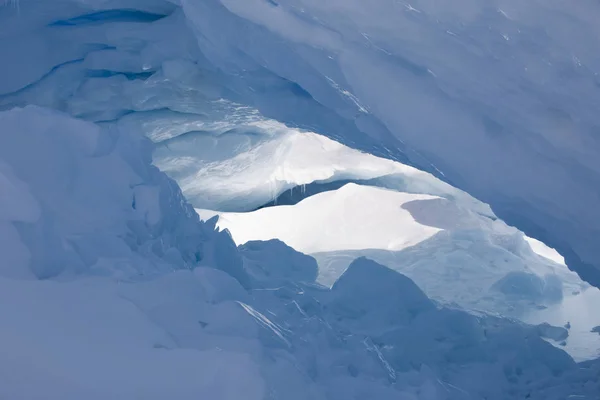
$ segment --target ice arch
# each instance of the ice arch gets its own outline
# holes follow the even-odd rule
[[[42,103],[94,121],[116,120],[133,111],[154,111],[161,109],[198,114],[202,112],[182,88],[196,88],[201,81],[203,93],[256,107],[265,115],[293,125],[311,128],[359,149],[405,161],[435,174],[491,204],[497,215],[564,253],[569,266],[595,285],[600,285],[600,253],[596,246],[600,239],[600,143],[598,53],[600,6],[594,2],[496,0],[489,2],[461,0],[448,5],[432,0],[366,2],[358,0],[315,1],[309,0],[185,0],[168,2],[160,0],[23,0],[8,3],[0,9],[0,92],[4,109],[25,103]],[[182,90],[169,105],[136,88],[136,83],[150,81],[159,90],[165,90],[156,82],[156,73]],[[89,86],[105,89],[105,102],[90,110],[80,98]],[[188,70],[169,61],[189,61]],[[190,80],[192,70],[199,70],[202,76]],[[107,90],[119,86],[117,94]],[[128,96],[131,101],[115,102]]]

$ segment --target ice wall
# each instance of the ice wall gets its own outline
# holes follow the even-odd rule
[[[232,241],[227,234],[216,234],[213,226],[201,223],[193,209],[184,199],[178,186],[151,164],[151,147],[145,137],[117,130],[104,130],[95,125],[52,110],[31,106],[0,113],[0,233],[0,276],[24,279],[45,279],[86,274],[105,276],[119,276],[123,279],[160,274],[178,269],[190,269],[199,265],[221,266],[235,275],[236,259],[215,250]]]
[[[364,57],[357,55],[363,39],[373,43],[373,34],[346,36],[355,27],[335,27],[339,17],[369,16],[358,2],[303,5],[310,17],[289,18],[284,3],[194,1],[181,2],[114,0],[21,0],[0,7],[0,195],[0,396],[12,399],[132,399],[310,399],[413,399],[520,398],[561,400],[569,396],[593,398],[599,391],[599,362],[578,363],[540,338],[567,329],[529,326],[500,318],[478,317],[434,304],[409,278],[366,259],[355,260],[330,290],[315,283],[315,261],[276,241],[235,246],[227,232],[214,232],[214,221],[201,224],[175,184],[150,163],[151,146],[144,136],[166,139],[197,131],[216,136],[248,121],[248,109],[343,140],[354,147],[410,162],[467,186],[471,178],[459,179],[460,163],[447,165],[417,146],[420,142],[392,124],[391,113],[378,102],[383,90],[372,91],[358,84],[385,78],[386,88],[396,90],[386,71],[374,73],[368,63],[377,48],[366,46]],[[339,54],[361,69],[361,79],[344,76]],[[328,34],[306,35],[301,28],[315,18]],[[326,12],[319,18],[319,7],[345,6],[343,14]],[[210,124],[220,112],[227,124]],[[282,31],[259,25],[275,21]],[[442,114],[430,124],[452,121]],[[377,4],[368,11],[382,16]]]
[[[341,133],[356,146],[369,149],[366,137],[395,137],[425,158],[409,157],[413,162],[440,175],[492,205],[498,215],[533,236],[539,237],[566,255],[568,263],[586,278],[599,284],[597,245],[600,233],[598,158],[598,78],[599,58],[594,50],[599,34],[597,22],[600,10],[595,2],[577,2],[460,1],[449,4],[432,1],[366,3],[359,1],[281,1],[275,2],[226,0],[209,2],[184,2],[185,11],[199,33],[200,46],[213,62],[233,72],[249,66],[265,68],[299,85],[321,104],[357,126],[363,135]],[[307,121],[301,110],[287,120]],[[282,113],[264,106],[265,112]],[[377,128],[367,121],[379,121]]]
[[[501,218],[558,249],[566,256],[568,265],[597,286],[600,282],[597,245],[600,238],[598,138],[598,57],[595,47],[599,37],[598,19],[600,8],[594,1],[569,2],[561,0],[524,2],[513,0],[478,1],[462,0],[448,4],[432,0],[363,2],[358,0],[321,2],[308,0],[105,1],[93,0],[23,0],[0,8],[0,50],[7,61],[0,66],[0,88],[5,108],[15,104],[41,103],[93,121],[112,120],[132,111],[170,110],[200,116],[207,108],[197,99],[224,98],[255,107],[268,117],[326,134],[350,146],[407,162],[434,173],[488,203]],[[90,104],[89,92],[104,94]],[[194,94],[201,87],[205,97]]]
[[[366,259],[355,260],[330,290],[315,283],[317,262],[277,241],[248,243],[237,249],[227,232],[216,233],[213,221],[202,224],[173,181],[151,164],[149,140],[140,135],[76,119],[57,111],[30,106],[0,112],[0,389],[0,396],[12,399],[127,399],[138,397],[157,400],[175,396],[181,399],[343,399],[349,398],[424,399],[505,398],[510,395],[540,399],[562,399],[568,394],[588,396],[598,392],[598,362],[578,366],[567,354],[545,342],[540,335],[548,331],[493,317],[477,318],[464,312],[437,307],[409,278]]]

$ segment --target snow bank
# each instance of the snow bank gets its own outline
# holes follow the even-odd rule
[[[364,249],[373,248],[377,249],[398,250],[417,243],[435,234],[439,230],[416,223],[409,213],[398,207],[404,203],[418,199],[427,199],[431,196],[400,193],[378,188],[371,188],[353,184],[349,184],[336,191],[324,192],[308,198],[293,207],[287,206],[263,208],[252,213],[222,213],[217,224],[220,229],[229,229],[236,243],[242,244],[252,240],[266,240],[278,238],[299,251],[306,253],[314,253],[326,251]],[[197,210],[202,218],[206,219],[211,213],[205,214],[204,210]]]
[[[162,143],[154,153],[155,164],[179,182],[185,195],[195,207],[224,211],[251,211],[275,199],[286,190],[302,191],[301,186],[316,182],[329,182],[347,179],[371,179],[393,174],[401,175],[407,180],[436,181],[427,174],[405,165],[356,151],[318,134],[292,129],[274,121],[261,119],[249,126],[237,125],[233,131],[218,136],[200,133],[183,135]]]

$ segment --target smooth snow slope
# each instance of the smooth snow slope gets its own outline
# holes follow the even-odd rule
[[[298,251],[309,254],[326,251],[371,249],[400,250],[423,241],[438,232],[438,229],[417,223],[408,211],[401,209],[402,205],[411,201],[430,199],[435,198],[427,195],[404,194],[383,189],[376,189],[349,184],[338,190],[321,193],[310,197],[296,205],[264,208],[251,213],[229,213],[220,215],[217,225],[222,229],[229,229],[236,244],[243,244],[252,240],[268,240],[276,238],[281,240]],[[211,212],[197,210],[202,219],[207,220],[213,216]]]

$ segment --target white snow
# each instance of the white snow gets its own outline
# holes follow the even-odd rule
[[[593,282],[597,258],[598,212],[597,72],[598,9],[590,2],[574,8],[560,2],[502,0],[497,4],[463,0],[449,6],[436,1],[390,2],[287,0],[24,0],[0,6],[0,251],[0,399],[238,399],[333,400],[350,399],[407,400],[596,398],[600,390],[600,361],[573,362],[598,356],[598,292],[565,267],[575,268]],[[433,173],[491,203],[497,215],[556,248],[558,252],[503,223],[487,205],[427,173]],[[201,223],[192,206],[217,210],[201,212],[204,218],[219,213],[220,219]],[[313,256],[301,254],[277,240],[254,241],[279,237]],[[229,233],[215,230],[215,224],[229,224],[238,248]],[[289,206],[270,206],[280,200]]]
[[[228,213],[220,215],[217,225],[220,229],[229,229],[236,244],[243,244],[251,240],[267,240],[275,238],[280,239],[296,250],[307,253],[341,250],[382,249],[396,251],[416,244],[434,235],[439,229],[417,223],[408,211],[401,208],[403,204],[411,201],[431,199],[436,197],[425,195],[418,195],[395,192],[390,190],[353,184],[348,184],[339,190],[320,193],[310,197],[293,206],[268,207],[249,213]],[[197,210],[201,218],[205,220],[213,216],[214,212]]]
[[[124,131],[101,128],[54,111],[31,107],[0,113],[0,132],[3,185],[12,191],[2,215],[2,225],[13,229],[12,240],[0,240],[0,254],[24,254],[30,257],[8,259],[10,270],[30,273],[26,278],[5,273],[0,277],[0,354],[0,395],[11,399],[156,398],[262,399],[269,395],[279,400],[342,399],[354,395],[384,399],[440,397],[469,394],[498,400],[510,393],[535,399],[560,399],[571,393],[595,393],[597,382],[596,363],[582,369],[565,354],[544,342],[537,330],[506,320],[472,316],[460,311],[437,307],[409,278],[366,259],[357,259],[329,290],[311,281],[317,276],[315,262],[278,242],[250,242],[237,249],[228,234],[215,232],[211,224],[202,224],[172,181],[150,165],[150,148],[144,139]],[[478,225],[473,220],[456,218],[438,196],[405,193],[350,183],[338,190],[314,195],[288,209],[308,206],[307,213],[320,213],[321,219],[294,220],[305,224],[329,246],[336,246],[335,238],[347,240],[343,247],[381,246],[404,251],[434,238],[445,229]],[[371,227],[326,232],[328,217],[353,223]],[[281,209],[273,206],[257,212]]]
[[[528,242],[534,252],[541,256],[551,260],[558,264],[566,265],[563,257],[554,249],[549,247],[542,242],[536,239],[524,235],[525,240]]]
[[[141,398],[158,400],[173,397],[184,399],[210,398],[234,400],[241,399],[263,399],[265,390],[258,366],[248,355],[214,348],[196,349],[178,344],[178,338],[173,336],[174,322],[166,329],[156,322],[156,317],[139,309],[155,298],[154,314],[161,309],[180,312],[185,311],[164,299],[178,289],[158,284],[142,298],[142,303],[128,299],[129,285],[119,285],[110,281],[87,280],[62,283],[47,281],[24,282],[0,278],[0,311],[2,315],[2,329],[0,373],[0,397],[10,399],[122,399]],[[186,296],[180,293],[176,297],[185,304]]]
[[[292,128],[278,122],[264,118],[253,109],[241,110],[233,104],[219,103],[230,110],[222,116],[221,124],[211,123],[212,128],[204,127],[204,131],[184,134],[175,131],[175,137],[159,139],[152,131],[146,133],[159,144],[154,152],[154,162],[162,170],[178,181],[185,195],[194,206],[198,208],[226,211],[249,211],[275,199],[285,191],[313,183],[326,183],[348,179],[356,180],[387,179],[390,185],[402,186],[406,191],[420,191],[424,190],[441,195],[459,197],[466,201],[477,202],[465,193],[455,189],[427,173],[398,162],[378,157],[352,149],[326,137],[313,132]],[[185,127],[185,123],[170,119],[169,123],[176,123],[177,129]],[[482,207],[482,211],[491,214],[488,207]]]
[[[356,257],[366,256],[410,277],[432,298],[444,304],[458,306],[476,314],[484,313],[510,316],[534,324],[546,323],[561,326],[571,320],[573,328],[564,348],[577,359],[595,358],[600,352],[600,339],[588,333],[598,318],[582,317],[572,304],[595,310],[600,305],[599,290],[588,286],[575,274],[568,270],[559,254],[542,243],[531,239],[500,221],[493,221],[468,207],[472,203],[422,194],[413,194],[350,183],[341,188],[312,195],[294,205],[273,206],[246,213],[230,213],[196,209],[202,219],[206,220],[218,215],[217,227],[228,230],[238,245],[257,240],[279,239],[294,248],[315,257],[319,265],[318,282],[331,286]]]
[[[208,135],[198,136],[191,141],[172,142],[156,151],[154,157],[157,165],[179,181],[185,194],[196,207],[241,210],[245,211],[262,205],[275,198],[285,190],[319,181],[324,182],[343,179],[370,179],[391,174],[401,174],[409,176],[426,174],[413,168],[351,149],[321,135],[289,128],[275,121],[263,120],[249,125],[260,131],[265,138],[241,152],[239,147],[223,150],[218,147],[220,143],[227,143],[229,135],[225,134],[216,139]],[[210,158],[201,158],[203,154],[212,151]],[[238,143],[245,144],[239,138]],[[221,150],[221,155],[215,152]]]
[[[214,129],[201,122],[211,113],[212,102],[224,99],[257,110],[268,118],[334,138],[349,146],[397,160],[407,161],[448,181],[492,205],[497,215],[534,237],[539,237],[570,259],[569,266],[591,281],[600,278],[595,268],[600,215],[598,209],[599,143],[593,134],[598,126],[596,92],[599,59],[593,50],[599,10],[593,3],[574,8],[563,2],[501,0],[497,5],[468,0],[447,7],[428,0],[407,3],[387,1],[371,5],[359,0],[317,2],[310,0],[226,0],[172,2],[160,0],[23,0],[18,7],[0,8],[0,50],[11,62],[0,65],[0,75],[10,77],[0,82],[0,108],[36,104],[59,109],[88,120],[123,123],[130,119],[154,123],[138,113],[172,113],[173,121],[189,120],[182,126],[172,126],[173,131]],[[173,125],[163,119],[160,130]],[[209,204],[194,204],[209,209]]]
[[[217,0],[206,2],[186,2],[182,5],[199,38],[199,45],[210,62],[253,84],[265,69],[296,84],[318,102],[319,107],[294,106],[280,91],[258,91],[248,95],[262,112],[282,121],[323,127],[317,131],[369,152],[379,151],[374,141],[390,149],[390,157],[405,155],[422,168],[444,177],[462,189],[491,204],[497,215],[532,236],[539,236],[570,258],[569,265],[593,282],[600,283],[597,244],[600,237],[599,183],[600,167],[597,156],[600,146],[596,133],[599,123],[597,89],[600,60],[594,50],[600,10],[593,1],[574,7],[566,1],[534,1],[502,0],[496,3],[468,0],[445,4],[428,0],[414,1],[409,11],[404,3],[395,1],[367,2],[360,0],[315,1],[311,0],[280,0],[273,3],[261,0]],[[353,127],[339,131],[324,122],[317,110],[323,107],[336,113],[327,120],[350,122]]]

